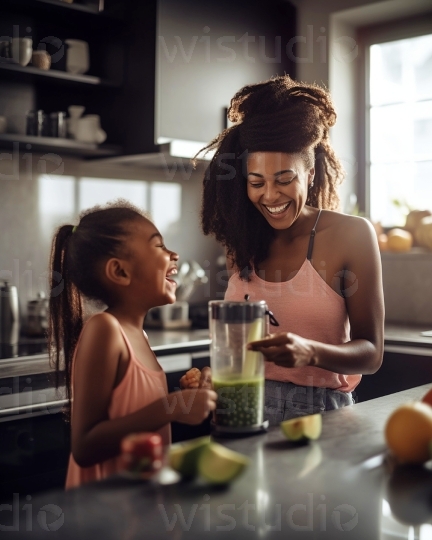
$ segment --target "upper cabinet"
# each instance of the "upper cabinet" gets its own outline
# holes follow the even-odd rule
[[[10,147],[21,151],[52,152],[82,156],[98,157],[122,153],[122,141],[114,129],[106,129],[107,135],[103,133],[110,101],[122,93],[126,55],[124,36],[127,32],[121,3],[110,0],[88,0],[68,2],[63,0],[2,0],[2,16],[0,20],[0,114],[4,119],[0,124],[0,147]],[[85,108],[83,115],[94,116],[82,125],[80,137],[65,136],[64,116],[68,114],[69,105]],[[98,136],[93,136],[95,115],[99,115],[101,126]]]
[[[235,92],[243,86],[283,73],[295,75],[291,42],[295,34],[295,9],[290,3],[279,0],[256,1],[236,0],[158,0],[2,0],[2,16],[0,20],[0,118],[0,149],[8,147],[24,151],[44,151],[95,158],[153,155],[174,147],[174,141],[194,141],[198,144],[206,144],[226,126],[226,108]],[[76,113],[83,108],[87,121],[68,120],[68,135],[60,138],[56,132],[57,112],[68,113],[70,105]],[[36,126],[29,130],[28,111],[34,111]],[[38,110],[46,114],[43,129],[39,124]],[[42,50],[48,52],[51,65],[47,68]]]
[[[199,0],[160,0],[158,4],[156,93],[157,97],[156,118],[156,141],[165,142],[173,139],[208,142],[226,127],[226,110],[234,94],[245,85],[262,81],[276,75],[287,73],[295,76],[292,49],[295,33],[295,9],[289,2],[278,0],[257,1],[245,0]]]

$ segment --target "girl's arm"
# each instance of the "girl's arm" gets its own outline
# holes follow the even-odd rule
[[[81,337],[75,360],[74,375],[72,425],[72,455],[79,466],[87,467],[119,455],[121,439],[132,432],[155,431],[173,420],[191,424],[200,424],[215,407],[216,393],[207,389],[186,390],[161,396],[158,400],[135,412],[120,418],[108,419],[108,411],[120,359],[128,358],[129,354],[116,320],[110,315],[103,313],[92,318],[86,325]]]
[[[269,338],[251,343],[250,349],[261,351],[267,359],[286,367],[300,367],[309,365],[323,368],[341,374],[373,374],[380,368],[382,361],[384,337],[384,304],[381,275],[381,264],[376,235],[370,223],[366,219],[356,218],[344,227],[343,245],[346,252],[346,267],[344,279],[344,295],[351,327],[351,341],[341,345],[331,345],[303,338],[297,335],[289,333],[274,334]]]

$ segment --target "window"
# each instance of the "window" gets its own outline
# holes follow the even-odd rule
[[[374,221],[379,221],[385,226],[404,225],[406,214],[409,208],[423,209],[431,206],[432,202],[432,33],[426,35],[377,43],[369,44],[369,69],[366,110],[369,128],[369,137],[366,137],[368,162],[370,218]]]
[[[38,208],[40,219],[40,225],[42,236],[47,242],[49,242],[56,228],[61,224],[71,222],[75,216],[75,178],[71,176],[53,175],[46,174],[38,176]]]
[[[155,224],[163,235],[167,234],[170,226],[173,225],[179,221],[181,216],[181,185],[175,183],[155,182],[151,184],[151,213]]]
[[[120,198],[125,199],[142,209],[149,211],[156,225],[162,234],[166,234],[170,227],[181,220],[181,199],[182,189],[180,184],[172,182],[154,182],[114,179],[104,179],[88,177],[77,178],[72,176],[51,175],[45,174],[38,177],[39,194],[39,216],[42,235],[46,242],[50,242],[56,227],[62,224],[75,222],[81,211],[96,205],[102,205]]]
[[[147,182],[128,180],[119,180],[92,178],[82,177],[79,181],[79,212],[97,205],[102,205],[120,198],[125,199],[142,209],[147,209]]]

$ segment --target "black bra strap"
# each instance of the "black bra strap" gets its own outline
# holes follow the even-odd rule
[[[314,244],[314,240],[316,232],[316,228],[322,211],[322,209],[320,209],[315,223],[310,235],[310,237],[307,255],[307,259],[311,261],[313,249]]]

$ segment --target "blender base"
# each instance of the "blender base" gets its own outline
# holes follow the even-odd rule
[[[212,432],[211,434],[215,436],[236,438],[237,437],[244,437],[258,434],[266,431],[269,426],[269,421],[265,420],[262,424],[257,424],[249,426],[241,427],[233,427],[216,425],[212,420],[211,424]]]

